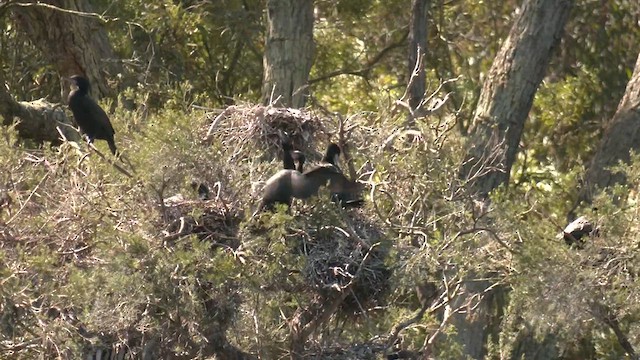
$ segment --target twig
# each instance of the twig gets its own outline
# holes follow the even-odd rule
[[[20,208],[13,217],[6,222],[7,225],[17,218],[18,214],[19,215],[29,202],[32,197],[36,192],[39,188],[49,176],[51,172],[47,172],[36,186],[31,192],[24,203],[22,204]]]
[[[454,237],[454,239],[464,235],[473,233],[484,232],[488,233],[494,240],[512,254],[517,254],[518,252],[512,249],[503,241],[499,237],[493,230],[488,228],[475,226],[471,229],[459,231]]]
[[[125,175],[133,179],[133,175],[132,175],[126,170],[117,164],[113,161],[107,159],[105,155],[97,149],[93,143],[89,143],[89,147],[95,151],[101,158],[111,164],[112,166]]]
[[[211,142],[212,134],[215,128],[221,120],[225,117],[231,112],[236,110],[236,106],[230,106],[225,109],[214,119],[209,128],[206,135],[203,140],[208,143]]]

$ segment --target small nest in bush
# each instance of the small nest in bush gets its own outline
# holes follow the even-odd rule
[[[340,306],[340,313],[344,316],[357,316],[366,312],[368,308],[381,304],[389,288],[389,282],[391,271],[385,263],[389,247],[381,232],[378,228],[363,217],[350,218],[349,231],[335,226],[326,226],[311,235],[311,240],[305,244],[305,251],[307,255],[307,261],[303,273],[308,282],[320,297],[321,302],[328,302],[344,291],[350,292]]]
[[[200,239],[204,241],[209,241],[213,244],[227,246],[235,250],[239,245],[237,235],[238,227],[244,216],[243,212],[239,207],[227,203],[220,199],[208,200],[185,200],[179,199],[166,203],[164,211],[164,241],[169,243],[173,242],[182,237],[194,234]]]
[[[256,151],[256,149],[263,149],[266,154],[279,154],[282,140],[288,139],[295,148],[301,150],[313,149],[315,140],[326,132],[321,121],[317,116],[306,110],[257,105],[259,106],[231,106],[215,117],[209,126],[206,137],[207,141],[217,138],[225,145],[231,146],[234,150],[230,161],[237,160],[237,158]],[[274,156],[268,156],[265,158],[270,160]]]

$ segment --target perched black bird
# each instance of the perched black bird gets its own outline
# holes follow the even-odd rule
[[[349,191],[342,191],[338,192],[333,192],[331,196],[331,200],[335,203],[341,204],[344,207],[358,207],[363,206],[364,200],[359,198]],[[339,171],[341,171],[338,165],[339,157],[341,153],[340,147],[334,143],[330,143],[328,147],[322,160],[323,163],[329,164],[336,168]]]
[[[302,172],[303,166],[306,159],[303,153],[297,150],[293,150],[291,143],[285,140],[286,141],[282,141],[283,159],[283,169],[288,170],[296,170]]]
[[[81,130],[87,137],[90,144],[96,139],[107,140],[111,151],[115,156],[117,151],[114,140],[114,134],[115,132],[107,115],[104,111],[89,95],[90,83],[85,77],[78,75],[74,75],[69,80],[77,87],[70,92],[68,99],[68,103],[77,124]]]
[[[296,170],[281,170],[266,181],[262,199],[259,209],[270,208],[277,203],[290,205],[293,198],[305,199],[317,194],[319,188],[329,182],[329,187],[332,192],[342,192],[357,191],[361,188],[361,184],[349,180],[335,168],[330,166],[317,166],[303,173]]]

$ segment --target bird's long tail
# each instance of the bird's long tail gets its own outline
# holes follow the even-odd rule
[[[111,151],[113,155],[118,155],[118,151],[116,147],[115,142],[112,140],[107,142]]]

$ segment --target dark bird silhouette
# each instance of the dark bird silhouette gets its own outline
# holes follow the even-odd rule
[[[283,158],[283,168],[287,170],[296,170],[303,173],[303,166],[306,159],[303,153],[297,150],[293,150],[291,143],[286,140],[282,142]]]
[[[364,204],[364,200],[357,197],[353,192],[347,191],[342,191],[338,192],[333,192],[331,196],[331,200],[335,203],[341,204],[341,206],[346,207],[359,207]],[[339,171],[341,171],[338,164],[339,158],[341,151],[340,147],[334,143],[330,143],[328,147],[322,160],[323,163],[329,164],[336,168]]]
[[[8,191],[9,190],[0,189],[0,211],[5,207],[9,208],[12,204],[13,200]]]
[[[290,142],[285,140],[283,140],[281,146],[282,146],[283,156],[283,168],[289,170],[295,170],[295,166],[294,159],[292,155],[293,148]]]
[[[345,176],[332,166],[317,166],[303,173],[296,170],[281,170],[266,181],[262,199],[259,209],[268,208],[272,208],[274,204],[278,203],[290,205],[293,198],[305,199],[317,194],[320,187],[326,185],[329,181],[329,187],[332,192],[353,191],[357,191],[361,188],[361,184],[348,180]]]
[[[306,159],[304,155],[301,151],[296,150],[291,153],[294,163],[296,163],[296,170],[301,173],[303,172],[304,164]]]
[[[210,195],[210,191],[208,187],[203,183],[199,181],[195,180],[193,180],[190,185],[191,185],[192,189],[196,191],[198,194],[198,198],[201,200],[209,200],[211,199]]]
[[[106,140],[112,153],[116,156],[117,150],[114,140],[114,134],[115,132],[107,115],[104,111],[89,95],[90,83],[85,77],[78,75],[70,76],[70,81],[77,87],[70,92],[68,99],[68,104],[74,116],[76,123],[87,137],[90,144],[96,139]]]
[[[322,162],[330,164],[334,166],[339,169],[340,169],[338,165],[339,157],[341,153],[340,147],[336,144],[331,142],[329,146],[328,146],[324,156],[322,160]]]

